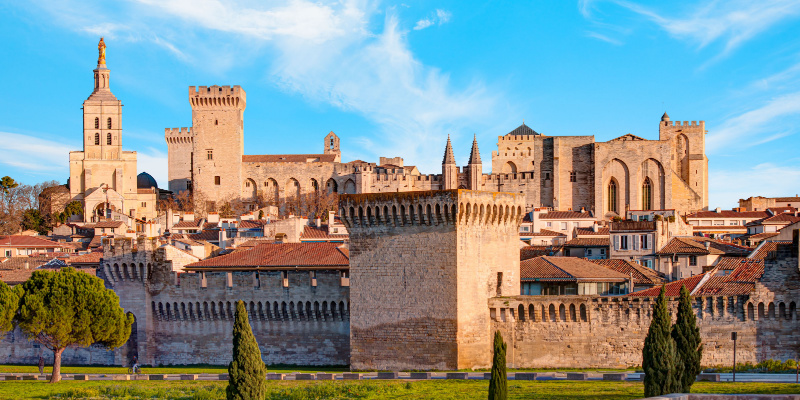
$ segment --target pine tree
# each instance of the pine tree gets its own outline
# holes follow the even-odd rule
[[[226,390],[226,396],[228,400],[263,400],[266,392],[265,379],[266,367],[261,357],[261,353],[249,323],[248,315],[243,301],[237,301],[233,331],[233,359],[228,368],[229,376],[229,384]]]
[[[675,364],[676,354],[674,342],[670,334],[671,328],[671,320],[663,285],[653,308],[652,320],[644,343],[643,354],[643,360],[645,397],[652,397],[670,393],[676,388],[675,373]]]
[[[498,331],[496,331],[494,339],[493,358],[493,363],[491,373],[491,378],[489,386],[488,400],[506,400],[508,391],[507,386],[506,359],[506,352],[507,346],[503,341],[502,334]]]
[[[689,292],[684,285],[681,289],[677,315],[677,320],[672,330],[672,337],[675,342],[676,348],[682,368],[681,375],[676,377],[681,393],[689,393],[698,373],[700,372],[700,364],[702,356],[702,343],[699,331],[696,321],[696,317],[691,305],[692,300]]]

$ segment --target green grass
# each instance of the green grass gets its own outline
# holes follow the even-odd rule
[[[43,382],[8,381],[0,383],[0,399],[124,399],[128,400],[143,399],[196,400],[224,399],[225,382],[179,381],[131,381],[125,382],[103,381],[66,381],[53,385]],[[463,381],[434,380],[430,381],[404,382],[400,381],[324,382],[269,381],[266,400],[357,399],[485,399],[488,388],[488,381],[475,380]],[[551,399],[578,400],[601,399],[634,399],[642,397],[643,389],[641,382],[573,381],[509,381],[509,399]],[[800,385],[790,384],[746,383],[719,383],[699,382],[693,388],[693,392],[718,393],[790,394],[800,392]]]

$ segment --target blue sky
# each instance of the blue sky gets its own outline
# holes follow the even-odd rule
[[[458,164],[466,163],[473,133],[477,135],[485,159],[484,173],[497,138],[524,122],[546,135],[593,135],[601,142],[628,133],[656,140],[660,115],[666,110],[673,120],[706,120],[710,176],[710,205],[729,208],[750,195],[796,195],[800,187],[800,0],[643,2],[613,0],[464,2],[460,1],[291,1],[285,2],[193,0],[73,1],[5,1],[0,4],[0,30],[3,59],[0,71],[6,83],[0,105],[0,173],[26,183],[68,178],[68,150],[81,150],[81,104],[91,92],[99,36],[105,36],[112,91],[123,103],[123,147],[139,153],[139,170],[151,173],[164,188],[167,174],[164,128],[191,125],[187,86],[240,84],[247,92],[245,119],[245,154],[322,152],[322,139],[331,129],[341,137],[344,160],[377,161],[378,156],[401,156],[424,173],[438,173],[447,134],[452,137]]]

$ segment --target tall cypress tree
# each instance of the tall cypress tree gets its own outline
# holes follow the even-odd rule
[[[653,307],[652,320],[644,342],[643,355],[643,367],[645,375],[644,380],[645,397],[652,397],[670,393],[676,389],[675,372],[675,364],[676,354],[674,342],[670,335],[671,329],[671,320],[666,299],[664,286],[662,286],[660,293]]]
[[[226,390],[227,400],[263,400],[266,393],[265,377],[266,367],[261,357],[261,353],[251,328],[245,306],[243,301],[237,301],[233,331],[233,359],[228,368],[229,376],[229,384]]]
[[[681,289],[677,315],[677,320],[672,330],[672,337],[675,342],[677,352],[683,368],[681,376],[676,378],[681,392],[685,393],[689,393],[698,373],[700,372],[700,364],[702,356],[702,343],[699,331],[696,321],[696,317],[691,305],[691,297],[689,292],[684,285]]]
[[[493,354],[493,362],[489,387],[488,400],[506,400],[508,391],[507,386],[506,359],[506,352],[507,346],[504,342],[500,332],[496,331],[494,339]]]

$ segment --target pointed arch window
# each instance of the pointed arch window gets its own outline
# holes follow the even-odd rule
[[[649,178],[645,178],[645,180],[642,186],[642,210],[652,210],[652,184]]]
[[[100,124],[99,119],[99,117],[96,117],[95,120],[95,129],[99,129]]]
[[[99,133],[96,133],[94,139],[94,144],[96,145],[100,145],[100,137]]]
[[[112,129],[112,120],[113,119],[109,118],[107,120],[107,129]]]
[[[112,138],[111,133],[107,133],[107,145],[111,145],[112,143]]]
[[[607,189],[608,197],[608,211],[618,213],[617,200],[617,185],[615,180],[611,180],[608,186],[608,191]]]

